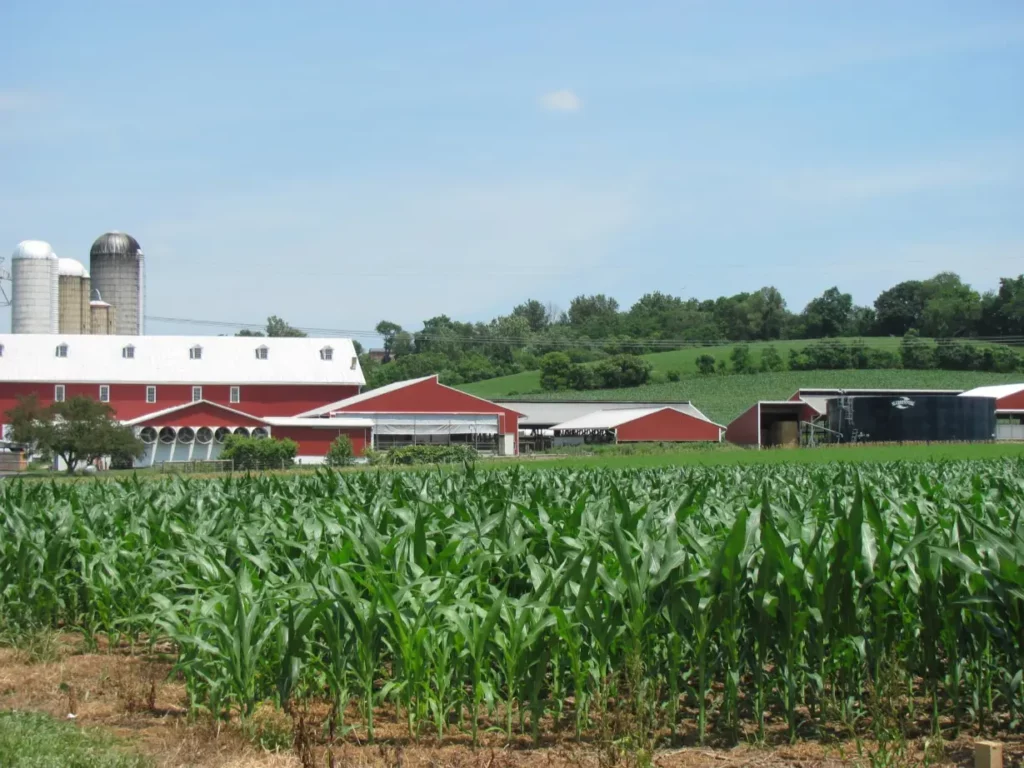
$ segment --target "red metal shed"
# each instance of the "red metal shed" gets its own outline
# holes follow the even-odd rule
[[[725,428],[707,419],[688,414],[670,407],[656,408],[635,408],[600,410],[554,426],[552,430],[557,437],[612,437],[615,442],[720,442]]]

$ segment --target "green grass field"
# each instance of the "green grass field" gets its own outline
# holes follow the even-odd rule
[[[609,455],[575,456],[560,458],[526,458],[513,462],[530,470],[558,467],[581,468],[607,468],[612,469],[699,466],[732,466],[798,464],[820,465],[837,462],[848,463],[873,463],[906,461],[919,462],[965,460],[995,460],[1024,458],[1024,443],[985,443],[959,444],[866,445],[823,447],[808,449],[753,450],[731,447],[720,450],[688,450],[684,448],[676,452],[641,455]],[[485,466],[508,466],[512,461],[485,462]]]
[[[663,380],[635,388],[554,393],[545,393],[540,389],[539,372],[533,371],[464,385],[459,388],[472,394],[489,399],[507,397],[537,398],[558,397],[582,400],[613,400],[626,401],[689,400],[715,421],[726,424],[758,400],[786,399],[801,387],[966,389],[986,385],[1022,381],[1024,375],[961,371],[877,370],[793,371],[763,374],[699,376],[696,372],[696,358],[705,351],[720,357],[728,356],[731,347],[688,349],[643,356],[653,363],[655,377]],[[803,347],[808,341],[778,342],[774,345],[785,359],[790,347]],[[664,382],[663,377],[670,370],[680,371],[682,378],[677,382]],[[750,344],[752,356],[757,364],[765,344]],[[875,339],[873,345],[894,348],[897,340]]]

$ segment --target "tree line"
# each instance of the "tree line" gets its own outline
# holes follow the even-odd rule
[[[604,294],[576,296],[566,311],[532,298],[518,305],[509,313],[486,322],[459,322],[444,314],[425,320],[421,330],[411,331],[386,319],[375,327],[384,342],[384,362],[361,356],[369,388],[409,378],[438,373],[447,384],[465,383],[539,368],[542,356],[552,352],[564,352],[570,364],[580,366],[624,354],[640,354],[708,343],[884,336],[902,337],[912,331],[926,338],[967,339],[982,337],[1024,337],[1024,276],[1001,278],[998,290],[980,293],[952,272],[942,272],[929,279],[904,281],[882,292],[871,306],[857,306],[850,295],[833,286],[812,300],[799,312],[791,311],[778,288],[772,286],[711,300],[685,299],[660,292],[647,293],[626,310],[615,299]],[[563,375],[591,376],[580,368],[573,373],[559,360]],[[609,367],[607,376],[585,382],[590,384],[615,377]]]

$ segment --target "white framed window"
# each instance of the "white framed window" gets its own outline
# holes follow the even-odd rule
[[[241,402],[240,393],[240,386],[231,386],[230,388],[229,399],[231,404],[237,404]]]
[[[122,357],[125,359],[134,359],[135,355],[135,347],[132,345],[128,345],[122,348]]]
[[[320,351],[320,355],[321,359],[325,361],[329,361],[333,360],[333,348],[329,346],[324,346]]]
[[[200,345],[196,345],[190,348],[190,359],[195,360],[202,360],[202,348]]]
[[[147,404],[157,403],[157,390],[156,386],[150,385],[146,387],[146,400]]]
[[[269,349],[265,345],[261,345],[255,349],[256,359],[261,360],[267,360],[269,356]]]
[[[4,345],[0,344],[0,357],[2,357],[4,352]]]
[[[202,396],[202,386],[192,386],[192,402],[197,402],[203,399]]]
[[[99,401],[102,403],[109,403],[110,399],[110,389],[109,385],[99,385]]]
[[[55,350],[55,356],[59,358],[66,358],[68,355],[68,345],[63,343],[57,346]]]
[[[66,394],[65,385],[59,384],[55,385],[54,394],[54,402],[64,402]]]

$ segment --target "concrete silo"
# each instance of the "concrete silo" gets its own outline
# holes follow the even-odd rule
[[[120,335],[141,335],[144,331],[144,256],[138,242],[132,236],[119,232],[109,232],[97,238],[90,251],[91,287],[99,292],[103,300],[113,306],[116,316],[116,333]]]
[[[58,333],[59,327],[58,259],[48,242],[27,240],[18,244],[12,256],[12,332],[18,334]]]
[[[116,314],[113,307],[108,303],[100,299],[98,292],[95,292],[94,297],[90,304],[90,320],[91,334],[96,335],[116,335]]]
[[[59,308],[59,333],[64,334],[91,334],[90,275],[78,260],[67,258],[58,258]]]

